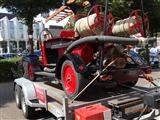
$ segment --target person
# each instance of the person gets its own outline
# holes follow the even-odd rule
[[[72,10],[74,14],[70,16],[70,17],[67,23],[64,27],[65,30],[74,30],[74,27],[77,20],[79,19],[87,16],[88,12],[91,8],[91,4],[90,1],[86,0],[69,0],[66,2],[66,6],[67,4]]]
[[[141,65],[145,65],[146,63],[144,59],[137,53],[135,52],[132,45],[127,45],[126,48],[127,46],[126,50],[127,48],[127,53],[131,58],[132,56],[132,58],[137,64]]]
[[[24,71],[23,77],[28,78],[29,78],[29,64],[30,60],[29,56],[31,55],[31,45],[27,45],[26,48],[27,49],[22,52],[22,63]]]
[[[157,67],[158,69],[159,65],[159,60],[158,55],[159,57],[159,52],[155,44],[154,44],[150,50],[150,63],[152,67]]]

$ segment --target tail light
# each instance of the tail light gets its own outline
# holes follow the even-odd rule
[[[111,80],[112,80],[113,76],[112,78],[112,75],[101,75],[100,78],[102,81]]]

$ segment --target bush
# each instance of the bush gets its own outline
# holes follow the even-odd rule
[[[15,58],[5,59],[1,59],[0,62],[0,82],[12,81],[17,77],[18,77],[21,72],[22,72],[22,68],[19,64],[21,60],[21,58],[17,57]]]

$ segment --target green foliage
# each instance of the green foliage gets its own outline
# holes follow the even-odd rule
[[[132,6],[134,2],[132,1],[134,0],[110,0],[110,10],[113,12],[113,16],[114,15],[117,17],[122,19],[123,18],[127,18],[129,15],[132,9]]]
[[[19,57],[15,57],[13,58],[5,59],[1,59],[0,62],[3,62],[1,63],[6,62],[16,63],[20,61],[22,59]]]
[[[141,0],[109,0],[110,2],[110,10],[113,12],[114,16],[115,16],[122,19],[128,17],[133,10],[137,9],[141,9]],[[152,36],[158,31],[160,31],[160,21],[159,23],[160,17],[160,0],[143,0],[144,6],[144,12],[147,13],[148,17],[149,17],[150,27],[150,35]]]
[[[14,14],[25,23],[28,27],[28,34],[31,35],[33,34],[33,23],[34,17],[35,17],[39,14],[45,12],[49,12],[50,9],[55,8],[55,2],[57,6],[58,2],[59,4],[61,0],[0,0],[0,4],[2,7],[7,9],[8,11],[13,13]],[[31,46],[31,49],[33,53],[33,42],[32,38],[29,38],[29,41],[28,41]]]
[[[54,3],[57,1],[54,0],[0,0],[0,4],[3,8],[7,8],[8,11],[11,12],[16,15],[21,19],[28,25],[32,25],[33,19],[35,17],[40,13],[45,12],[47,12],[54,7]]]
[[[14,78],[18,77],[18,73],[19,75],[22,71],[22,67],[19,66],[19,64],[21,60],[21,58],[12,58],[8,59],[4,59],[0,60],[0,82],[13,81],[14,79]]]

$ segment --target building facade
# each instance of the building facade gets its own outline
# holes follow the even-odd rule
[[[27,30],[28,30],[27,26],[21,21],[17,19],[17,17],[11,14],[1,13],[0,14],[0,53],[16,53],[16,52],[24,50],[26,47],[26,46],[28,39],[28,34]],[[33,40],[35,44],[35,49],[36,47],[36,45],[40,31],[42,31],[43,27],[43,23],[42,22],[38,22],[33,24]]]

